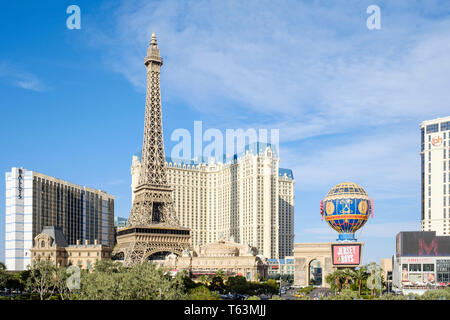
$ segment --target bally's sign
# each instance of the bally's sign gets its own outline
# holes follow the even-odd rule
[[[23,199],[23,171],[24,170],[20,169],[18,171],[18,178],[17,176],[18,184],[18,196],[17,194],[18,199]]]

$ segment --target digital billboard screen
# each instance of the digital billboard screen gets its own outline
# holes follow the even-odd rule
[[[436,236],[436,233],[433,231],[429,231],[425,232],[400,232],[397,236],[397,256],[410,256],[414,257],[439,256],[450,256],[450,236]]]
[[[332,253],[333,265],[360,265],[361,248],[361,244],[332,244]]]

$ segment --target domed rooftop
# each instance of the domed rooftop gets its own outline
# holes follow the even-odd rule
[[[199,256],[219,257],[230,256],[251,256],[257,254],[257,249],[248,245],[244,244],[237,243],[233,240],[221,239],[215,242],[205,244],[200,246],[198,252]]]
[[[338,184],[331,189],[327,194],[325,198],[325,200],[332,199],[343,198],[345,197],[354,198],[369,199],[368,195],[364,189],[362,187],[355,183],[351,182],[344,182]]]

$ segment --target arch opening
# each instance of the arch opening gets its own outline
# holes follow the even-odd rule
[[[321,287],[323,282],[322,275],[322,266],[320,260],[316,259],[313,259],[309,264],[309,285],[311,285],[317,287]]]

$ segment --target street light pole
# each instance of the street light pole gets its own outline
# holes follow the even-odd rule
[[[281,291],[282,281],[283,269],[282,269],[280,264],[280,268],[281,272],[280,274],[279,293],[280,298],[281,296]]]

